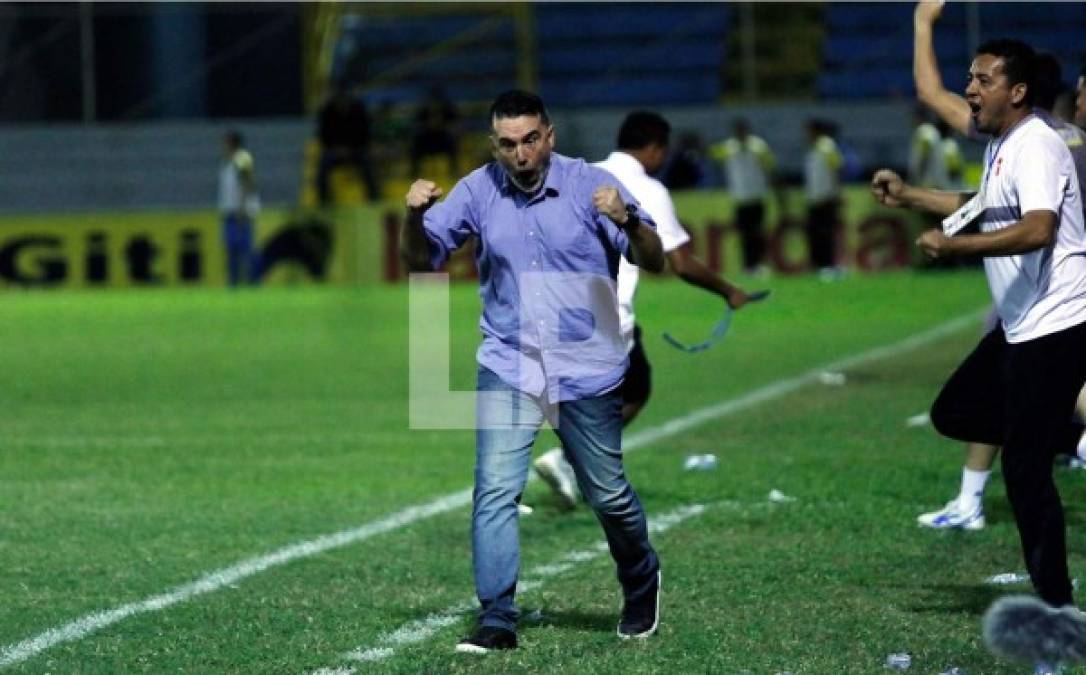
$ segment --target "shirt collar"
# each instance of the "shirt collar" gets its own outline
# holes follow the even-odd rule
[[[542,188],[529,197],[533,200],[543,196],[557,196],[560,192],[560,188],[564,173],[563,158],[556,153],[552,153],[547,173]],[[501,190],[504,195],[512,195],[517,193],[526,194],[514,185],[507,172],[498,164],[498,169],[502,177]]]

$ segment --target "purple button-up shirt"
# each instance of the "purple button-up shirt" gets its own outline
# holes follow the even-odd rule
[[[457,183],[446,199],[430,208],[423,217],[431,264],[436,270],[445,264],[450,254],[474,235],[483,310],[479,325],[484,339],[477,352],[478,362],[518,390],[555,402],[589,398],[611,391],[621,383],[627,366],[627,354],[619,329],[615,284],[620,255],[629,256],[630,244],[626,233],[595,209],[591,196],[598,187],[617,186],[625,204],[638,204],[614,176],[581,160],[553,154],[543,187],[531,196],[517,189],[496,162],[481,167]],[[640,220],[654,227],[647,213],[638,208]]]

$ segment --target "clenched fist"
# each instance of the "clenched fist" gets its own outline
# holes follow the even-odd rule
[[[442,190],[434,182],[422,179],[419,179],[414,182],[409,189],[405,199],[407,209],[417,212],[424,212],[433,205],[442,194]]]
[[[916,242],[917,245],[927,257],[933,260],[949,256],[948,246],[949,238],[939,229],[932,229],[923,232]]]
[[[904,205],[902,198],[906,185],[898,174],[888,169],[881,169],[874,174],[871,184],[871,192],[879,203],[891,207],[900,207]]]
[[[945,2],[944,0],[922,0],[917,5],[914,11],[914,22],[919,24],[932,25],[940,16],[943,10]]]
[[[623,201],[621,195],[616,187],[609,186],[597,188],[593,194],[593,203],[598,212],[608,217],[615,223],[620,226],[624,225],[628,217],[626,210],[626,206]]]

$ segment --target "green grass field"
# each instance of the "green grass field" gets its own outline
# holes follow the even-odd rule
[[[661,633],[642,644],[620,644],[613,632],[620,600],[609,557],[595,549],[602,535],[589,511],[563,512],[538,481],[524,497],[537,511],[521,521],[524,576],[522,649],[482,658],[452,653],[453,643],[472,625],[469,508],[463,504],[393,524],[356,541],[257,570],[147,605],[135,605],[257,556],[363,525],[471,486],[472,433],[407,429],[407,291],[401,287],[6,294],[0,306],[3,383],[0,401],[0,661],[10,673],[188,672],[197,673],[427,672],[728,673],[879,673],[889,652],[910,652],[913,672],[1023,673],[1030,669],[989,657],[979,637],[979,618],[992,599],[1015,589],[985,585],[986,576],[1023,569],[1014,525],[998,477],[988,489],[989,528],[979,533],[937,533],[917,528],[914,516],[951,498],[957,488],[962,450],[927,427],[907,428],[906,418],[925,411],[941,383],[978,337],[980,318],[925,344],[851,365],[844,387],[790,379],[982,310],[988,298],[982,274],[970,273],[897,273],[824,284],[808,278],[770,279],[773,299],[739,314],[725,343],[697,356],[680,353],[660,340],[662,330],[693,341],[701,338],[719,315],[718,301],[675,280],[652,280],[641,288],[638,310],[655,376],[654,399],[628,433],[643,435],[696,410],[789,380],[792,385],[756,404],[642,444],[627,457],[628,472],[651,517],[680,512],[690,516],[653,537],[665,567]],[[472,387],[478,303],[473,286],[453,290],[453,384],[462,390]],[[1078,534],[1086,522],[1086,477],[1061,471],[1073,574],[1086,568],[1086,548]],[[685,456],[713,452],[721,462],[714,472],[684,472]],[[82,632],[70,622],[120,607],[115,617]],[[774,488],[796,499],[788,504],[767,500]]]

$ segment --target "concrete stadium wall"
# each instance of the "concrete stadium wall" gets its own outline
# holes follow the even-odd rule
[[[221,159],[223,134],[229,129],[240,129],[256,159],[258,178],[265,201],[274,204],[293,204],[298,201],[304,143],[312,135],[313,123],[306,119],[248,121],[244,120],[116,125],[0,126],[0,213],[36,213],[157,208],[216,208],[218,169]]]
[[[83,126],[75,125],[0,127],[0,213],[44,213],[157,208],[215,208],[221,136],[228,128],[240,128],[256,158],[259,184],[265,204],[288,207],[298,204],[303,177],[303,146],[314,132],[311,119],[278,120]],[[787,103],[769,105],[663,108],[677,133],[694,130],[711,143],[728,135],[732,118],[743,114],[776,151],[783,171],[800,172],[806,145],[804,126],[808,118],[817,116],[839,122],[843,138],[854,148],[863,164],[905,165],[911,127],[912,105],[909,101],[837,104]],[[596,160],[610,152],[624,108],[565,111],[554,110],[560,152]]]

